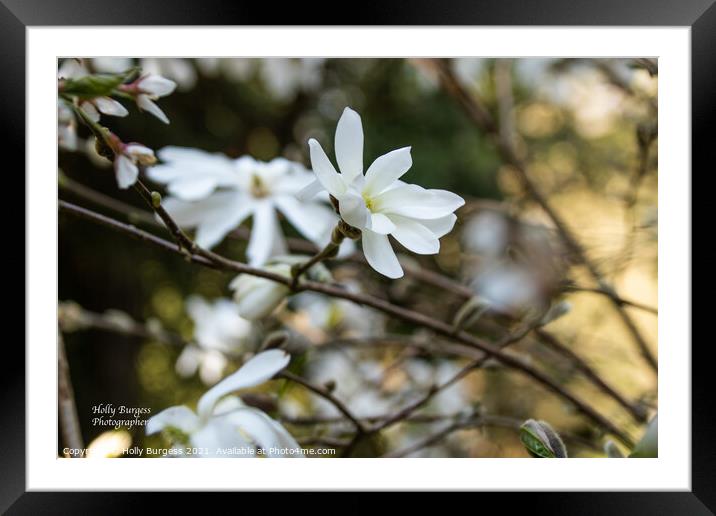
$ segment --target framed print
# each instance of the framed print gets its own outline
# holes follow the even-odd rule
[[[3,434],[3,508],[14,514],[53,512],[59,502],[80,511],[104,510],[108,497],[81,491],[539,491],[539,507],[549,513],[710,513],[715,504],[705,352],[691,341],[691,168],[705,153],[716,71],[711,53],[716,16],[712,1],[531,6],[509,1],[406,9],[400,26],[390,5],[359,13],[350,25],[298,25],[291,8],[275,13],[246,5],[103,3],[3,2],[5,141],[19,149],[25,127],[26,268],[26,346],[8,373]],[[114,492],[117,507],[141,503]]]

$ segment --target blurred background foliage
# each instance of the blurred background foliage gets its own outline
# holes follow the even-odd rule
[[[280,155],[309,165],[306,141],[315,136],[331,156],[334,127],[344,107],[349,105],[363,116],[366,161],[395,148],[411,145],[414,164],[405,179],[423,186],[454,191],[467,199],[454,232],[443,238],[438,257],[411,257],[423,266],[468,283],[474,274],[469,232],[476,215],[492,210],[551,232],[549,221],[524,193],[509,166],[505,165],[487,136],[474,126],[456,102],[440,86],[434,69],[419,59],[96,59],[83,61],[93,71],[117,71],[134,64],[157,70],[180,85],[176,92],[158,102],[172,122],[167,126],[126,103],[131,115],[125,118],[104,117],[102,121],[124,140],[139,142],[155,150],[170,145],[194,147],[235,157],[248,154],[265,161]],[[532,177],[585,245],[588,253],[624,297],[654,307],[657,303],[657,180],[656,123],[657,75],[637,60],[518,59],[456,59],[451,63],[463,86],[481,97],[493,115],[512,124],[514,144],[529,163]],[[97,314],[119,309],[136,321],[153,321],[191,341],[193,325],[184,305],[187,296],[229,297],[227,275],[191,265],[177,257],[90,223],[61,215],[59,221],[59,297],[62,317],[80,308]],[[207,387],[198,376],[181,377],[175,367],[182,348],[157,341],[93,329],[75,332],[68,322],[65,337],[83,435],[88,443],[107,429],[91,425],[91,408],[101,403],[151,407],[153,412],[181,403],[193,404]],[[570,300],[572,311],[547,327],[629,398],[642,401],[653,412],[656,407],[656,378],[639,356],[606,298],[590,292],[569,292],[559,297]],[[558,399],[522,375],[493,366],[467,377],[448,405],[471,407],[520,420],[538,417],[579,439],[567,442],[571,456],[604,456],[598,447],[578,444],[580,439],[599,443],[593,428]],[[398,347],[378,347],[366,355],[349,354],[353,371],[375,366],[370,376],[376,397],[359,402],[374,407],[389,398],[384,408],[396,407],[394,394],[418,389],[412,379],[422,366],[453,368],[461,362],[427,354],[405,356]],[[285,325],[301,334],[305,355],[291,366],[302,374],[312,374],[311,364],[322,365],[316,376],[343,381],[340,367],[311,350],[346,335],[345,329],[326,321],[312,325],[310,316],[347,308],[314,302],[295,303],[255,330],[262,334]],[[347,263],[333,271],[339,280],[358,281],[363,289],[448,321],[461,305],[460,299],[407,279],[389,282]],[[514,428],[460,429],[416,456],[527,456]],[[80,152],[58,151],[61,175],[140,209],[141,201],[133,190],[118,191],[110,165],[93,153],[88,133],[80,126]],[[637,436],[643,431],[610,400],[601,395],[564,360],[527,339],[514,347]],[[285,385],[279,391],[281,411],[288,419],[314,413],[305,390]],[[399,447],[432,433],[436,427],[406,423],[390,429],[383,438]],[[399,322],[382,320],[357,334],[430,336]],[[646,311],[627,307],[655,352],[657,337],[657,317]],[[499,113],[499,76],[507,73],[514,96],[507,118]],[[567,257],[564,277],[590,287],[589,277]],[[242,260],[245,243],[227,239],[216,251]],[[116,442],[159,445],[159,438],[146,439],[140,426]],[[288,426],[299,439],[327,433],[326,429]],[[61,186],[60,198],[86,205],[88,200]],[[383,442],[364,452],[370,456],[388,451]],[[226,374],[239,365],[230,359]]]

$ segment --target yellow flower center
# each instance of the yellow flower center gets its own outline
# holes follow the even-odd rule
[[[264,183],[258,175],[253,174],[251,180],[251,185],[250,190],[253,197],[258,198],[266,197],[269,193],[268,189]]]

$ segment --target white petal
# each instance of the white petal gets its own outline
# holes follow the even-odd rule
[[[335,136],[335,150],[336,158],[339,168],[347,183],[350,183],[357,175],[362,175],[363,169],[363,152],[364,138],[361,120],[360,116],[350,108],[346,107],[337,125]]]
[[[116,156],[114,164],[116,178],[119,188],[125,189],[132,185],[136,182],[138,175],[138,167],[126,156],[122,154]]]
[[[100,119],[100,115],[95,106],[89,101],[85,101],[80,104],[80,107],[85,114],[94,122],[98,122]]]
[[[408,184],[387,190],[373,199],[373,206],[375,210],[388,214],[394,214],[421,219],[433,219],[443,217],[451,213],[464,204],[464,200],[456,194],[443,190],[428,190],[416,185]]]
[[[368,169],[365,176],[365,193],[372,195],[376,195],[382,192],[409,170],[412,165],[411,147],[404,147],[390,152],[377,158]]]
[[[202,352],[196,347],[192,345],[187,345],[182,351],[177,359],[175,366],[175,369],[178,374],[183,377],[190,377],[195,374],[200,363]]]
[[[282,235],[278,223],[273,203],[269,199],[265,199],[255,204],[250,240],[246,251],[249,262],[252,266],[259,266],[264,264],[271,256],[277,239],[282,239]]]
[[[373,269],[382,274],[393,279],[403,277],[403,271],[386,235],[382,235],[369,230],[364,230],[362,234],[363,250],[366,259]]]
[[[325,233],[329,229],[326,224],[326,216],[330,217],[331,213],[328,209],[323,206],[316,203],[300,203],[296,198],[286,195],[274,196],[274,201],[280,210],[294,227],[302,234],[312,241],[319,240]]]
[[[320,192],[324,190],[324,188],[320,181],[316,179],[310,183],[298,192],[296,196],[299,201],[308,201],[312,199]]]
[[[167,189],[169,193],[183,200],[190,201],[198,200],[206,197],[213,192],[217,185],[217,178],[210,176],[190,176],[192,177],[183,178],[172,182],[168,185]]]
[[[138,106],[141,110],[149,112],[161,121],[166,124],[170,123],[168,118],[162,110],[146,95],[141,94],[137,96],[136,101]]]
[[[438,238],[440,238],[450,232],[453,228],[457,219],[456,214],[450,214],[443,217],[435,219],[426,219],[418,220],[418,222],[427,228]]]
[[[366,206],[365,200],[359,195],[350,192],[340,198],[339,203],[339,211],[343,220],[350,225],[359,229],[363,229],[367,227],[370,214]]]
[[[97,97],[93,101],[98,110],[102,113],[108,115],[114,116],[123,117],[128,115],[128,111],[122,104],[115,100],[111,98],[107,97]]]
[[[258,320],[268,316],[272,313],[289,293],[289,289],[284,285],[262,278],[254,278],[248,279],[248,275],[241,275],[231,284],[231,288],[235,290],[235,298],[238,308],[238,314],[245,319],[252,321]]]
[[[147,156],[154,157],[154,153],[153,150],[143,145],[135,143],[131,143],[126,145],[124,149],[124,153],[130,156],[136,157],[137,156]]]
[[[293,437],[277,422],[256,408],[248,407],[241,408],[230,413],[225,417],[232,423],[236,425],[242,433],[247,434],[257,445],[265,450],[268,457],[302,457],[300,447]],[[293,449],[294,453],[287,452],[282,454],[281,449]]]
[[[145,428],[146,434],[150,435],[169,427],[176,428],[185,433],[192,433],[198,427],[199,421],[197,415],[185,406],[175,406],[166,409],[151,417],[147,420]]]
[[[218,244],[231,231],[240,225],[251,213],[253,209],[252,202],[246,197],[232,192],[226,197],[235,199],[240,202],[227,203],[213,210],[206,212],[198,226],[195,238],[196,243],[201,247],[208,249]],[[225,194],[230,192],[221,192]]]
[[[240,448],[249,447],[250,445],[237,430],[235,426],[228,421],[225,417],[216,417],[211,419],[204,425],[191,435],[190,440],[190,444],[197,449],[199,455],[203,457],[230,457],[234,458],[249,457],[253,457],[253,455],[234,455],[218,454],[219,449],[224,449],[236,447]]]
[[[199,376],[202,382],[206,385],[214,385],[222,378],[224,370],[228,362],[227,358],[220,351],[214,350],[210,350],[204,353],[199,372]]]
[[[310,149],[310,154],[312,167],[318,179],[324,188],[331,194],[338,197],[344,193],[345,189],[345,184],[329,160],[318,141],[312,138],[308,142]]]
[[[205,419],[210,416],[216,402],[222,397],[232,392],[262,384],[288,365],[291,357],[284,350],[273,349],[258,354],[246,363],[237,371],[223,380],[208,391],[200,399],[198,405],[198,414]]]
[[[391,219],[395,224],[395,228],[392,232],[393,237],[401,243],[406,248],[418,254],[436,254],[439,250],[439,240],[429,229],[413,219],[392,214]]]
[[[153,74],[149,74],[140,80],[139,85],[140,89],[152,96],[161,97],[171,94],[176,87],[176,83],[159,75]]]
[[[370,229],[375,232],[381,234],[390,234],[395,228],[395,224],[385,215],[381,213],[371,213],[371,220]]]

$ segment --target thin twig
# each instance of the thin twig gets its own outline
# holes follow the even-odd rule
[[[299,384],[319,396],[325,399],[333,405],[354,425],[357,433],[362,435],[365,431],[365,428],[358,418],[354,416],[350,410],[346,407],[344,403],[337,398],[327,389],[321,386],[318,386],[305,379],[294,374],[288,371],[282,371],[275,376],[278,378],[283,378]]]

